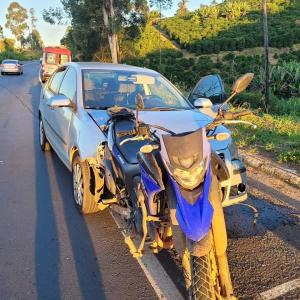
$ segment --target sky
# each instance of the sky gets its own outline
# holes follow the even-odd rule
[[[60,0],[53,0],[49,1],[41,0],[13,0],[16,1],[28,10],[33,7],[35,10],[38,20],[37,24],[37,28],[41,35],[44,42],[45,46],[54,45],[60,45],[60,40],[63,36],[67,27],[63,25],[51,25],[43,21],[42,14],[43,9],[47,9],[50,6],[54,7],[61,6]],[[0,24],[4,29],[4,34],[8,37],[12,37],[12,36],[9,30],[5,28],[6,18],[7,9],[12,0],[0,0]],[[189,0],[188,7],[190,10],[194,10],[200,7],[200,4],[207,4],[211,3],[211,0]],[[173,0],[173,5],[172,9],[168,10],[167,12],[163,12],[164,15],[169,16],[173,15],[177,8],[178,0]]]

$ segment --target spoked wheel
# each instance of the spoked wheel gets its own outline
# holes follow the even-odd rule
[[[40,116],[39,121],[39,138],[40,146],[43,152],[44,151],[48,151],[52,148],[51,147],[46,137],[44,128],[42,119]]]
[[[75,204],[79,211],[83,214],[87,214],[94,213],[99,211],[98,204],[98,200],[96,195],[92,193],[91,182],[91,175],[89,166],[86,161],[81,161],[79,156],[77,154],[72,163],[73,185],[73,191]]]
[[[83,202],[83,193],[84,189],[83,182],[83,178],[82,169],[80,163],[76,163],[73,167],[73,189],[75,202],[81,209]]]

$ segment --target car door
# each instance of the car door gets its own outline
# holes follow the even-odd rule
[[[70,134],[69,136],[70,126],[73,117],[76,112],[76,100],[77,88],[76,84],[77,80],[77,74],[75,69],[70,66],[66,71],[62,81],[59,88],[58,93],[65,96],[74,103],[72,107],[60,107],[53,110],[52,119],[54,129],[58,137],[60,144],[59,148],[61,152],[61,157],[66,164],[68,164],[69,153],[68,152],[70,140]]]
[[[47,138],[54,149],[59,156],[63,159],[62,155],[63,149],[61,138],[58,129],[59,126],[56,124],[57,120],[56,116],[57,112],[60,108],[52,108],[47,104],[48,100],[57,95],[63,78],[66,72],[66,68],[59,68],[53,75],[48,82],[44,88],[44,91],[41,99],[43,106],[43,121],[46,134]]]
[[[199,98],[205,98],[210,99],[214,106],[219,104],[225,101],[225,94],[223,81],[219,75],[210,75],[203,77],[200,79],[191,93],[188,98],[192,105],[194,101]]]

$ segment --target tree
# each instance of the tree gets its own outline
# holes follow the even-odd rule
[[[42,42],[40,43],[41,38],[39,33],[36,29],[36,23],[38,20],[35,15],[35,11],[34,8],[30,8],[29,13],[30,13],[31,29],[31,34],[28,36],[32,39],[30,41],[31,47],[31,49],[41,49],[40,44],[44,44]],[[35,41],[34,39],[35,36]],[[35,34],[34,32],[35,30]]]
[[[30,8],[29,12],[30,14],[31,27],[31,31],[34,31],[32,30],[36,29],[36,24],[38,20],[35,15],[35,10],[34,8]]]
[[[28,36],[26,40],[26,41],[30,46],[32,50],[41,50],[43,48],[44,44],[40,34],[38,30],[37,29],[33,29],[31,33]]]
[[[165,9],[171,8],[173,3],[172,0],[150,0],[150,6],[154,6],[159,9],[160,15],[160,22],[162,18],[162,10]],[[160,60],[160,66],[161,64],[161,44],[159,44]],[[161,39],[158,40],[161,41]]]
[[[0,24],[0,40],[3,40],[4,39],[4,35],[3,28]]]
[[[180,0],[178,4],[178,8],[176,12],[176,15],[180,16],[184,16],[185,15],[189,12],[187,6],[188,0]]]
[[[18,3],[16,2],[11,2],[8,8],[8,10],[6,16],[7,21],[5,25],[6,28],[10,29],[10,30],[19,42],[21,42],[22,38],[24,38],[24,34],[25,32],[28,28],[28,26],[26,22],[28,18],[27,10]]]
[[[62,41],[64,43],[72,43],[72,45],[67,45],[73,50],[75,55],[85,59],[91,59],[94,53],[101,48],[105,49],[109,46],[113,63],[119,61],[119,43],[118,36],[128,37],[129,35],[133,40],[140,31],[139,27],[144,25],[147,15],[147,0],[84,0],[80,1],[74,0],[61,0],[64,12],[58,8],[52,8],[43,11],[43,19],[51,24],[59,23],[63,23],[63,20],[68,20],[71,26],[71,30],[69,29]]]
[[[15,40],[11,38],[5,38],[4,41],[5,49],[8,50],[13,50],[15,46]]]

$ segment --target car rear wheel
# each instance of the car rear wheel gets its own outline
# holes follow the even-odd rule
[[[43,124],[42,118],[40,116],[39,121],[39,138],[40,146],[42,151],[50,151],[51,149],[51,147],[46,137]]]
[[[73,185],[73,189],[75,205],[81,214],[87,214],[94,213],[99,211],[96,197],[91,191],[91,182],[90,169],[86,161],[81,161],[79,156],[77,154],[72,163]]]

